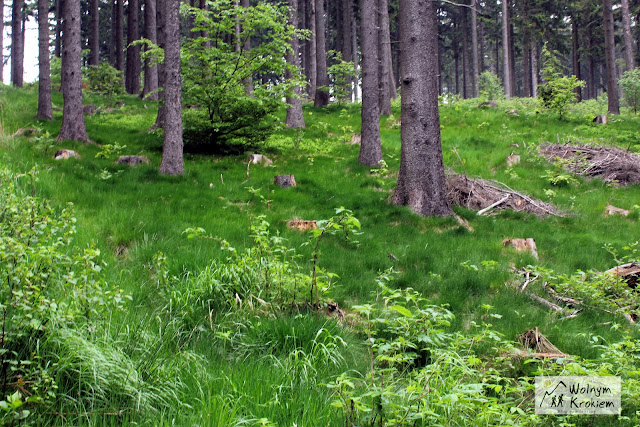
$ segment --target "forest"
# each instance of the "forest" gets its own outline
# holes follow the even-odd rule
[[[3,16],[0,46],[0,425],[396,426],[471,425],[634,426],[640,424],[640,153],[640,1],[634,0],[126,0],[0,0]],[[28,23],[38,25],[38,79],[24,80]],[[554,376],[573,382],[564,394],[542,394]],[[590,382],[607,385],[589,395]]]

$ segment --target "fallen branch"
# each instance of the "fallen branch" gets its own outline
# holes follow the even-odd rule
[[[481,216],[482,215],[489,211],[505,202],[510,198],[511,194],[507,194],[505,197],[500,200],[481,210],[477,212],[477,215]]]
[[[556,312],[558,312],[564,314],[568,314],[565,309],[539,296],[529,292],[529,293],[526,294],[532,299]]]

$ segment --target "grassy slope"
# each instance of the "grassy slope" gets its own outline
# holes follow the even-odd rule
[[[616,332],[601,324],[614,319],[598,313],[584,313],[569,322],[556,323],[552,315],[503,285],[511,278],[508,268],[536,262],[530,256],[518,254],[501,246],[504,237],[535,237],[540,255],[539,264],[565,274],[592,268],[602,270],[613,265],[612,257],[602,247],[606,243],[622,246],[640,234],[640,226],[636,220],[601,215],[607,203],[629,209],[640,199],[640,189],[610,187],[596,180],[554,189],[542,175],[552,166],[537,159],[532,148],[543,141],[598,140],[639,149],[638,119],[624,116],[602,130],[577,113],[566,121],[516,105],[521,113],[515,117],[504,113],[515,105],[501,105],[497,110],[479,110],[471,103],[441,108],[444,163],[458,172],[496,179],[538,198],[549,200],[544,190],[555,190],[554,203],[572,214],[565,218],[539,218],[506,212],[496,216],[476,217],[475,212],[456,207],[456,212],[470,222],[476,230],[470,234],[451,219],[419,218],[406,209],[387,202],[399,164],[400,142],[399,129],[393,129],[394,118],[382,118],[383,151],[392,176],[378,179],[357,162],[358,147],[341,143],[341,138],[360,127],[358,106],[336,107],[320,110],[305,107],[308,128],[299,150],[292,147],[296,132],[282,129],[277,143],[264,150],[274,159],[274,167],[253,166],[247,183],[245,155],[223,157],[187,154],[184,177],[163,177],[158,174],[161,152],[161,136],[144,132],[155,121],[155,105],[132,98],[123,98],[126,107],[114,113],[91,116],[86,119],[89,136],[100,145],[117,142],[128,147],[121,154],[143,154],[151,157],[151,165],[134,168],[113,165],[113,159],[95,159],[99,146],[64,142],[45,150],[24,138],[4,139],[0,144],[0,160],[19,172],[37,164],[40,174],[37,193],[61,206],[73,201],[78,222],[78,246],[96,242],[107,260],[110,279],[134,294],[133,310],[120,321],[130,322],[156,310],[155,286],[149,275],[149,265],[155,252],[162,251],[168,258],[172,274],[196,273],[221,253],[215,241],[187,240],[182,231],[188,227],[200,227],[240,248],[249,245],[249,214],[265,214],[274,231],[280,232],[297,249],[309,236],[286,229],[286,219],[327,219],[339,205],[351,209],[363,225],[358,244],[345,248],[337,237],[322,241],[320,265],[341,277],[329,294],[346,306],[368,300],[377,272],[392,266],[401,272],[395,286],[417,288],[438,303],[449,304],[457,317],[456,327],[465,328],[469,321],[483,317],[483,304],[491,304],[502,317],[493,321],[495,328],[511,338],[536,325],[563,351],[587,357],[594,356],[585,333],[595,333],[614,340],[628,332],[625,327]],[[328,392],[302,392],[310,401],[302,403],[294,387],[283,393],[283,399],[309,411],[297,417],[291,407],[271,404],[279,372],[260,368],[258,361],[228,362],[220,359],[216,350],[200,343],[194,345],[220,374],[219,381],[200,389],[194,419],[224,412],[229,404],[223,396],[238,393],[246,398],[234,409],[244,415],[284,422],[289,419],[330,421],[334,416],[328,408]],[[36,95],[34,90],[18,91],[0,86],[1,135],[10,135],[16,128],[38,126],[56,136],[62,113],[56,111],[53,123],[34,122]],[[283,190],[272,185],[273,174],[294,173],[299,187]],[[81,153],[83,159],[60,162],[51,159],[57,148],[71,148]],[[497,261],[497,268],[472,271],[460,265],[464,262],[481,267],[482,261]],[[522,155],[522,163],[507,171],[505,159],[512,151]],[[247,192],[249,186],[259,190],[268,201],[264,203]],[[120,245],[129,248],[126,257],[116,258],[114,254]],[[54,93],[54,104],[62,106],[61,96]],[[309,260],[309,246],[298,249]],[[100,179],[105,170],[112,176],[108,179]],[[399,258],[397,262],[387,257],[388,252]],[[101,103],[97,97],[84,103]]]

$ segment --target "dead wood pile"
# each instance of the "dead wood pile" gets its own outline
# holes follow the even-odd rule
[[[556,358],[567,357],[568,355],[560,350],[548,340],[549,339],[539,332],[537,327],[520,335],[519,338],[520,343],[527,349],[534,352],[531,354],[523,353],[522,356],[549,358]]]
[[[616,182],[622,185],[631,185],[640,183],[640,156],[618,148],[609,146],[587,145],[573,145],[567,144],[559,145],[547,143],[540,146],[540,154],[550,162],[556,162],[561,158],[564,162],[564,167],[570,172],[583,176],[600,178],[607,182]]]
[[[560,212],[551,204],[536,200],[524,194],[517,192],[501,182],[478,179],[474,179],[453,173],[447,173],[447,196],[450,203],[485,213],[492,209],[501,210],[509,209],[514,211],[530,213],[540,216],[545,216],[549,215],[562,216]]]

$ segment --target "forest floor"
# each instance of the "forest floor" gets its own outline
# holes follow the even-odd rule
[[[334,105],[319,110],[305,104],[306,130],[281,129],[267,141],[254,147],[185,147],[185,174],[176,178],[159,175],[163,135],[146,131],[155,121],[156,104],[122,96],[123,105],[107,111],[106,100],[97,95],[85,94],[85,102],[102,108],[85,118],[89,136],[96,144],[54,141],[61,123],[61,94],[54,94],[54,121],[34,121],[38,93],[34,87],[20,90],[0,86],[0,165],[18,174],[37,168],[36,193],[60,210],[72,202],[77,230],[74,243],[79,249],[93,243],[100,251],[106,280],[133,296],[124,312],[115,314],[110,323],[143,327],[159,341],[174,339],[207,369],[207,379],[185,366],[178,400],[152,414],[132,412],[127,419],[97,413],[76,421],[89,424],[157,423],[185,425],[340,425],[351,419],[331,385],[343,371],[366,378],[370,354],[360,321],[338,321],[302,308],[310,289],[300,289],[299,303],[273,313],[268,305],[279,291],[275,289],[249,295],[222,284],[224,296],[175,316],[188,318],[175,334],[163,332],[163,320],[197,278],[205,279],[221,263],[237,261],[221,241],[241,252],[256,247],[256,224],[262,224],[262,235],[282,237],[269,250],[290,251],[302,275],[311,275],[315,248],[321,274],[322,307],[335,303],[348,317],[362,315],[362,307],[382,300],[379,284],[382,271],[395,271],[384,285],[394,289],[414,289],[432,305],[448,308],[455,317],[449,321],[451,333],[472,333],[476,325],[491,324],[491,329],[515,345],[520,335],[536,327],[560,352],[583,359],[597,359],[603,350],[595,344],[640,338],[639,328],[620,312],[586,303],[577,314],[567,306],[560,315],[519,290],[527,277],[541,276],[526,289],[556,303],[544,286],[578,282],[571,275],[608,270],[624,260],[636,260],[640,233],[640,185],[623,186],[569,173],[565,164],[552,164],[538,153],[540,144],[603,144],[640,154],[640,119],[629,114],[610,118],[606,126],[591,122],[607,106],[595,101],[579,104],[562,120],[530,100],[501,101],[496,109],[478,109],[479,100],[450,102],[440,108],[444,163],[451,173],[503,183],[511,189],[556,207],[560,215],[540,216],[496,208],[481,217],[475,209],[455,205],[454,211],[470,228],[453,218],[422,218],[389,202],[397,177],[400,159],[399,105],[394,106],[393,115],[380,119],[385,167],[382,173],[357,163],[359,146],[350,143],[360,127],[360,105]],[[293,385],[301,371],[288,368],[291,356],[316,352],[318,333],[323,328],[346,344],[333,363],[315,361],[308,366],[319,380]],[[359,221],[359,234],[346,237],[340,233],[324,236],[288,227],[289,220],[336,221],[343,206]],[[535,238],[538,257],[503,246],[504,239]],[[133,167],[115,164],[118,155],[145,155],[151,162]],[[273,184],[274,175],[293,174],[298,186],[284,189]],[[261,153],[273,160],[272,166],[247,165],[247,153]],[[75,149],[81,159],[53,160],[58,149]],[[513,362],[513,378],[534,372],[523,362]],[[604,216],[608,204],[631,211],[629,216]],[[250,310],[238,318],[229,313],[254,299]],[[12,137],[19,128],[36,128],[36,133]],[[226,280],[242,282],[240,270],[232,270]],[[507,165],[509,155],[521,156],[518,164]],[[564,421],[580,424],[586,420],[572,419]],[[155,363],[163,364],[159,351]]]

